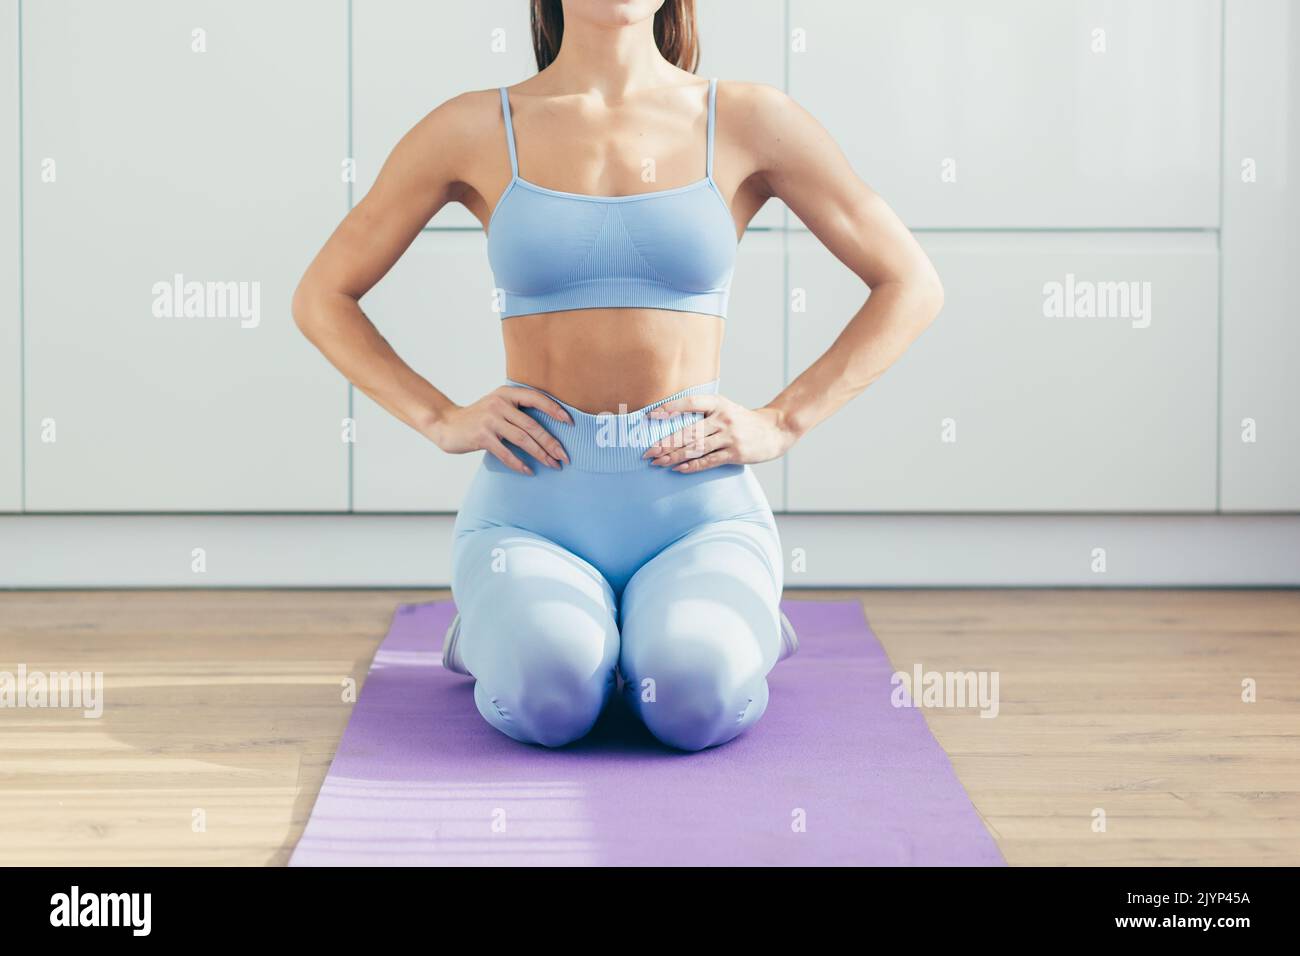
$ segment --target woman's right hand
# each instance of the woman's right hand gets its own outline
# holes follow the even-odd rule
[[[546,395],[534,389],[514,386],[501,386],[469,406],[455,406],[443,413],[432,429],[430,437],[445,452],[459,454],[485,449],[508,467],[522,474],[533,475],[533,471],[505,446],[503,438],[549,467],[559,469],[561,462],[568,464],[569,458],[558,440],[522,409],[526,407],[536,408],[561,421],[572,424],[572,420],[563,407]]]

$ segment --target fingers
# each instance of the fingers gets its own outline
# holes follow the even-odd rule
[[[484,406],[490,415],[484,430],[488,432],[482,446],[514,471],[529,475],[534,474],[520,459],[506,448],[502,440],[508,441],[547,467],[557,469],[570,460],[561,444],[538,422],[520,409],[524,406],[537,408],[559,420],[571,423],[572,419],[563,407],[548,397],[531,389],[509,386],[498,389]]]
[[[557,470],[560,466],[559,460],[551,455],[527,430],[509,421],[501,422],[499,437],[506,440],[548,467]]]
[[[696,473],[723,465],[732,463],[736,457],[732,448],[727,448],[713,452],[702,457],[686,461],[672,469],[681,473]]]
[[[572,425],[572,419],[566,410],[553,399],[543,393],[530,388],[507,386],[499,390],[505,395],[517,406],[537,408],[551,417]]]
[[[698,412],[708,414],[718,408],[722,400],[721,396],[713,394],[698,394],[663,403],[648,413],[648,417],[655,419],[662,419],[688,412]]]
[[[507,449],[501,440],[495,436],[490,436],[485,443],[485,450],[492,454],[513,471],[529,476],[533,474],[532,470]]]
[[[708,450],[698,443],[718,435],[722,428],[720,423],[712,419],[705,419],[684,427],[673,433],[660,439],[644,453],[643,458],[654,459],[654,464],[667,464],[660,458],[665,458],[677,450],[685,450],[696,447],[698,454],[678,456],[677,461],[681,461],[686,457],[695,457]]]
[[[687,461],[700,458],[730,445],[726,436],[720,432],[716,432],[710,435],[697,438],[675,449],[665,451],[653,460],[652,464],[664,467],[673,467]]]
[[[539,423],[525,412],[517,409],[511,409],[504,415],[507,421],[527,433],[543,454],[558,462],[570,463],[567,454],[560,442]],[[540,460],[544,460],[531,447],[520,445]]]

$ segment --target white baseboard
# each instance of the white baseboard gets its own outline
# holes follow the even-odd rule
[[[947,587],[1060,586],[1115,587],[1300,586],[1300,515],[925,515],[778,515],[787,566],[787,587]],[[440,587],[448,584],[452,515],[44,515],[0,515],[0,588],[240,587]],[[1097,571],[1096,549],[1104,549],[1105,571]],[[204,571],[195,570],[195,549],[202,549]]]

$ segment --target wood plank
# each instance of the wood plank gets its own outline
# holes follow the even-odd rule
[[[923,712],[1009,862],[1022,865],[1295,865],[1300,854],[1300,591],[911,590],[788,592],[792,598],[859,601],[897,669],[998,672],[998,717],[985,719],[973,708]],[[97,721],[62,709],[0,711],[0,864],[282,865],[300,835],[352,708],[342,693],[345,679],[360,684],[397,604],[447,598],[446,591],[202,591],[0,592],[0,670],[103,671],[105,712]],[[1241,701],[1241,680],[1257,681],[1258,702]],[[1091,832],[1094,809],[1106,811],[1107,832]],[[195,807],[207,813],[207,832],[191,831]]]

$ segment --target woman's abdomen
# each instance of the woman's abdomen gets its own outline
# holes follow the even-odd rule
[[[661,310],[620,308],[596,309],[518,316],[503,320],[508,379],[534,386],[586,412],[615,412],[641,408],[691,385],[717,379],[725,321],[715,316]]]

